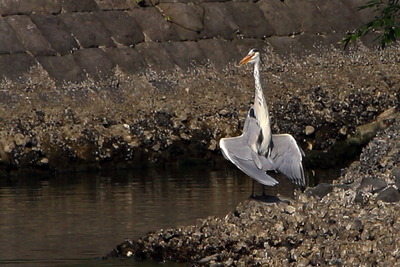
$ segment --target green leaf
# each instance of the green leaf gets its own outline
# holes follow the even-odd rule
[[[387,44],[398,41],[396,40],[400,38],[400,0],[367,0],[366,3],[358,8],[360,10],[368,8],[373,8],[376,16],[367,23],[359,27],[356,32],[347,35],[341,40],[345,48],[347,47],[348,43],[358,39],[366,35],[372,30],[377,30],[378,35],[375,39],[379,41],[382,48],[385,48]]]

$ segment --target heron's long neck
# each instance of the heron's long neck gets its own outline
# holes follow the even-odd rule
[[[271,134],[270,125],[270,121],[268,109],[263,92],[261,85],[260,74],[260,62],[255,62],[254,67],[255,91],[254,107],[258,122],[260,127],[262,131],[262,135],[261,142],[259,145],[258,152],[262,154],[265,154],[269,152],[269,148],[272,135]]]
[[[260,65],[258,62],[254,64],[254,70],[255,88],[255,105],[258,105],[267,107],[262,88],[261,84],[260,75]]]

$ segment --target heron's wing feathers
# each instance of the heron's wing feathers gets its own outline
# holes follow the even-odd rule
[[[295,140],[291,135],[287,134],[273,134],[272,137],[273,146],[269,158],[273,164],[273,169],[274,169],[282,173],[286,176],[293,182],[300,185],[305,185],[305,180],[304,173],[302,165],[302,156],[305,154],[297,144]]]
[[[243,130],[243,135],[242,133],[243,138],[245,138],[247,144],[251,147],[255,147],[261,133],[261,129],[255,115],[254,109],[255,108],[251,107],[248,112],[244,125]]]
[[[224,138],[220,140],[220,146],[222,151],[225,158],[229,160],[234,164],[241,170],[246,174],[260,183],[265,185],[270,186],[274,185],[278,183],[275,179],[265,173],[262,168],[260,169],[258,165],[263,166],[267,160],[266,158],[262,157],[255,153],[247,143],[247,139],[244,134],[242,136],[231,138]]]

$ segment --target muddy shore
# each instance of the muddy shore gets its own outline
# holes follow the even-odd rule
[[[399,206],[400,194],[398,190],[400,183],[400,117],[399,116],[387,130],[381,132],[364,148],[359,161],[352,164],[334,185],[322,185],[309,189],[304,193],[297,191],[293,199],[280,200],[275,203],[268,203],[265,198],[244,201],[223,218],[208,217],[200,220],[194,225],[155,231],[135,240],[125,240],[104,258],[121,258],[152,259],[158,261],[170,261],[187,262],[189,266],[365,266],[397,266],[400,262],[400,255],[398,250],[400,246],[400,211]]]

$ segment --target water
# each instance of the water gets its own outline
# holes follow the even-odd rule
[[[222,216],[233,210],[238,203],[248,198],[251,192],[252,181],[232,166],[227,164],[214,168],[203,166],[178,168],[131,170],[108,172],[69,174],[50,178],[42,177],[19,177],[12,181],[0,181],[0,264],[12,266],[96,266],[100,264],[106,266],[119,266],[127,263],[119,261],[101,261],[95,258],[105,255],[126,238],[136,239],[149,231],[195,223],[197,219],[211,215]],[[129,262],[135,266],[149,266],[147,262],[135,263]]]
[[[153,266],[158,263],[115,260],[102,261],[98,258],[109,252],[126,238],[135,239],[149,232],[163,228],[190,225],[198,219],[213,215],[221,217],[234,210],[238,203],[249,198],[252,190],[252,180],[245,175],[228,162],[215,166],[198,166],[174,168],[140,169],[90,173],[67,174],[54,177],[19,177],[10,181],[0,180],[0,265],[15,266],[127,266]],[[279,179],[280,185],[266,189],[266,193],[274,195],[279,194],[284,197],[290,197],[295,186],[286,179]],[[165,263],[161,266],[182,266],[172,263]],[[255,188],[261,194],[261,187]]]

